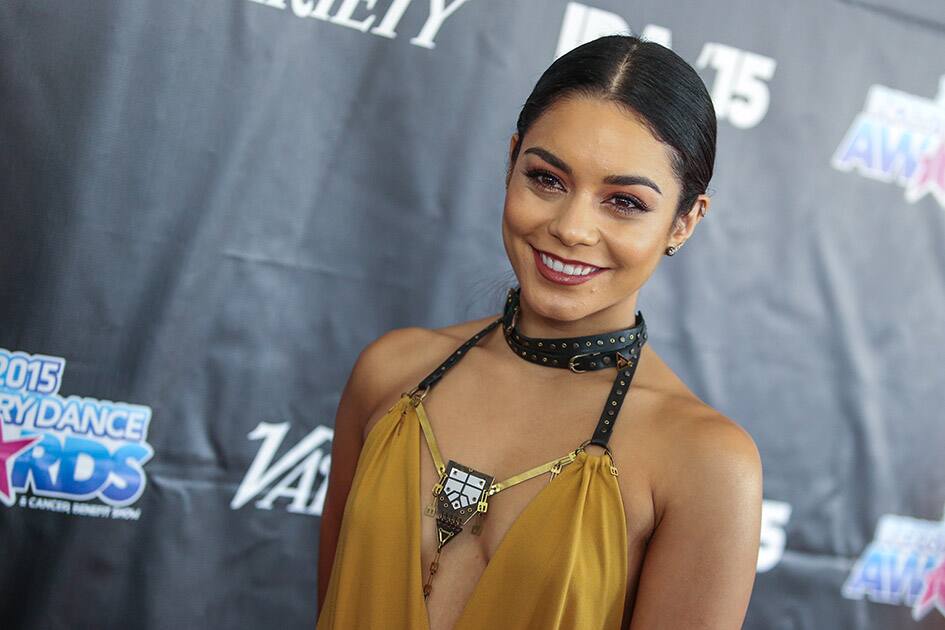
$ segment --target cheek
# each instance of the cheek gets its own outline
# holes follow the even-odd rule
[[[548,214],[550,209],[527,190],[514,181],[507,192],[504,209],[503,223],[513,235],[523,236],[531,233],[552,218]]]
[[[665,246],[658,230],[645,226],[642,222],[631,226],[624,226],[609,230],[605,237],[608,244],[608,248],[617,266],[626,268],[639,270],[648,269],[658,262]]]

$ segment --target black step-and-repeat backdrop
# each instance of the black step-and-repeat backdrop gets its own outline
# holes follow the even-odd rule
[[[512,277],[499,236],[507,142],[522,103],[541,72],[561,53],[605,33],[634,32],[674,49],[698,69],[713,97],[721,129],[711,212],[682,253],[664,261],[641,295],[653,345],[699,396],[750,430],[765,464],[765,504],[757,578],[746,629],[945,629],[945,4],[918,0],[669,3],[658,0],[228,0],[219,2],[6,0],[0,4],[0,615],[3,629],[313,628],[316,617],[316,553],[338,395],[359,351],[382,332],[409,324],[436,327],[497,312]]]

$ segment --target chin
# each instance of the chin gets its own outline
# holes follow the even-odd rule
[[[553,287],[545,286],[541,280],[526,277],[524,282],[520,282],[521,288],[521,300],[527,302],[532,311],[545,318],[566,322],[576,321],[588,315],[588,303],[584,300],[577,299],[577,294],[568,295]],[[564,287],[569,291],[573,291],[578,287]]]

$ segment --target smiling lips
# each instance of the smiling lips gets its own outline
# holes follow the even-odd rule
[[[581,263],[565,262],[544,252],[532,248],[536,265],[540,273],[547,279],[558,284],[573,285],[583,283],[607,269]]]

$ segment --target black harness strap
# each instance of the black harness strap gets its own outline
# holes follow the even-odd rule
[[[579,373],[613,367],[618,370],[590,443],[606,448],[608,440],[633,378],[639,359],[640,352],[647,339],[646,325],[641,311],[637,311],[635,323],[633,327],[607,333],[568,338],[536,338],[523,336],[514,328],[519,303],[520,287],[509,288],[503,315],[489,324],[462,344],[412,390],[411,394],[423,389],[423,395],[482,338],[501,323],[507,343],[514,352],[525,360],[549,367],[564,368]]]

